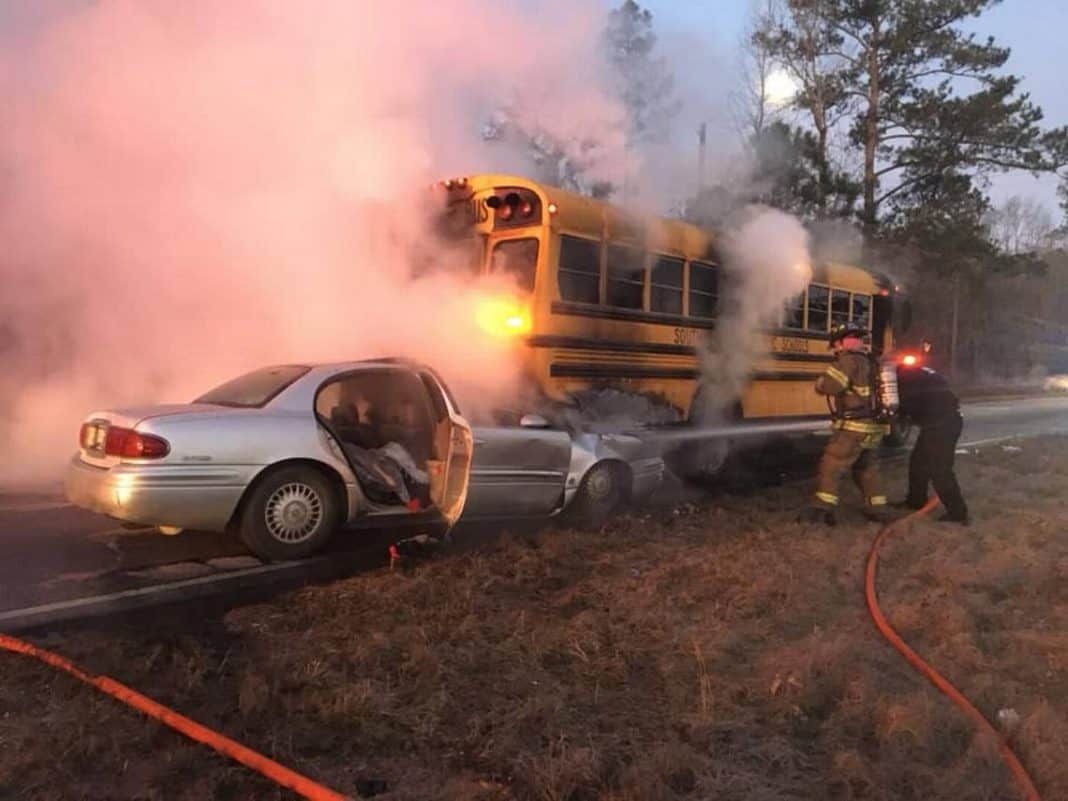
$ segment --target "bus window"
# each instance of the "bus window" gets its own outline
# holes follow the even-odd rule
[[[689,296],[689,316],[709,318],[715,316],[718,296],[718,275],[716,265],[695,262],[691,262],[690,267]]]
[[[808,307],[807,330],[824,332],[828,331],[829,311],[829,299],[830,291],[828,287],[812,284],[808,290]]]
[[[850,302],[850,293],[844,290],[834,289],[831,294],[831,327],[848,322],[850,318],[851,305]]]
[[[490,269],[492,274],[499,275],[507,275],[515,279],[522,290],[533,292],[534,288],[538,254],[538,240],[533,238],[500,241],[493,248]]]
[[[644,255],[642,251],[634,248],[609,244],[607,254],[608,273],[607,290],[607,304],[611,306],[632,309],[642,309],[644,298],[644,272],[643,265]]]
[[[871,296],[864,294],[853,294],[852,319],[862,325],[866,328],[870,328],[870,320]]]
[[[664,257],[658,257],[654,263],[651,274],[651,284],[650,307],[651,311],[679,315],[683,313],[683,270],[684,262],[679,259]]]
[[[784,311],[783,324],[784,328],[803,329],[804,327],[805,293],[803,292],[788,301]]]
[[[558,281],[561,298],[566,301],[596,304],[600,302],[600,242],[568,236],[561,236]]]

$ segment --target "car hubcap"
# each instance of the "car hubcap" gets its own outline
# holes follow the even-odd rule
[[[266,505],[265,519],[268,531],[277,540],[291,544],[301,542],[312,536],[319,526],[323,517],[323,504],[317,492],[309,485],[298,483],[291,483],[278,488],[269,498]]]
[[[613,489],[613,477],[611,471],[606,469],[597,469],[589,477],[587,483],[587,491],[588,495],[591,499],[599,501],[609,497]]]

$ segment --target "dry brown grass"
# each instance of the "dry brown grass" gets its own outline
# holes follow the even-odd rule
[[[355,797],[364,778],[383,778],[390,786],[383,799],[481,801],[672,801],[676,799],[1001,799],[1015,797],[1007,772],[992,745],[977,737],[966,718],[913,672],[877,635],[863,606],[863,565],[875,528],[858,521],[824,532],[792,523],[807,486],[788,486],[625,516],[598,533],[551,530],[535,535],[504,535],[484,547],[445,554],[408,572],[364,575],[201,621],[167,620],[49,636],[44,643]],[[1019,714],[1010,736],[1047,799],[1068,798],[1068,519],[1061,493],[1068,478],[1068,443],[1061,440],[963,458],[960,473],[980,522],[969,530],[924,522],[889,541],[880,566],[880,595],[885,612],[908,640],[994,720],[1003,708]],[[261,779],[40,665],[8,655],[0,657],[0,798],[289,798]]]

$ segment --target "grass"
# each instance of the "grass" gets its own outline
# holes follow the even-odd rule
[[[633,512],[594,532],[563,530],[501,534],[488,542],[463,544],[407,571],[382,570],[205,618],[177,617],[39,635],[37,641],[131,686],[354,798],[378,779],[388,784],[380,799],[483,801],[671,801],[675,799],[1002,799],[1016,796],[1000,757],[951,703],[926,684],[877,635],[863,607],[864,558],[876,531],[856,515],[832,530],[805,527],[792,522],[809,486],[789,485]],[[885,612],[904,637],[995,721],[1001,709],[1014,745],[1047,799],[1068,798],[1068,571],[1067,442],[1062,439],[962,457],[959,471],[978,522],[970,529],[924,522],[893,538],[882,552],[879,594]],[[107,799],[291,798],[287,792],[51,670],[20,657],[0,654],[0,797]]]

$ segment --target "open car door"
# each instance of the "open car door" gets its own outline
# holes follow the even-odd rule
[[[473,450],[473,438],[470,426],[460,414],[457,405],[443,382],[429,368],[424,368],[418,372],[430,398],[434,413],[434,452],[435,458],[428,461],[431,501],[451,528],[461,516],[467,499]]]

